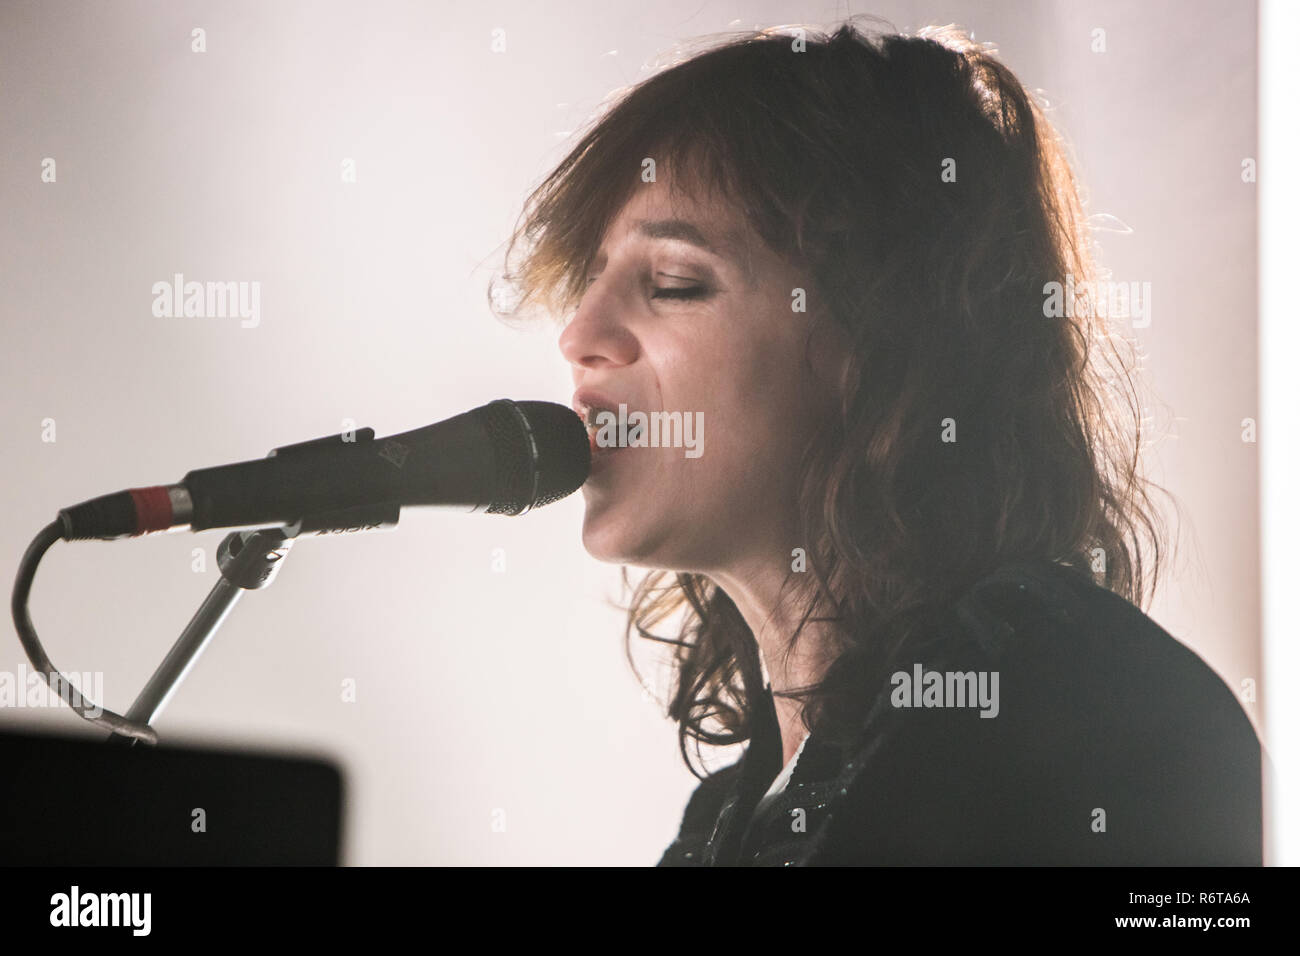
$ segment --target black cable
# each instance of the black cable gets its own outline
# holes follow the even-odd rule
[[[63,524],[57,519],[41,530],[28,547],[19,564],[11,602],[12,615],[19,638],[34,669],[39,672],[49,686],[84,719],[119,735],[152,744],[158,744],[157,734],[149,725],[133,721],[88,701],[66,676],[56,669],[45,653],[30,617],[27,606],[37,566],[51,545],[63,537]],[[57,688],[52,679],[57,675]]]

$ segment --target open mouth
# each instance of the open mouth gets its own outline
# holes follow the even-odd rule
[[[609,410],[598,407],[584,408],[583,420],[588,434],[590,448],[593,455],[614,451],[617,446],[602,446],[598,441],[598,435],[600,428],[599,415]]]
[[[613,420],[617,421],[617,413],[611,409],[600,406],[589,406],[579,403],[575,409],[582,419],[588,435],[589,445],[593,459],[599,456],[606,456],[618,450],[620,446],[616,443],[608,445],[602,445],[599,441],[599,434],[603,425]],[[602,414],[608,416],[601,420]]]

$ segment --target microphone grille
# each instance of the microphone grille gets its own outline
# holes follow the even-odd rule
[[[562,499],[577,490],[588,478],[591,461],[589,438],[584,424],[574,411],[557,403],[534,401],[516,402],[502,399],[483,406],[484,424],[496,450],[500,476],[497,493],[487,510],[489,514],[519,515]]]

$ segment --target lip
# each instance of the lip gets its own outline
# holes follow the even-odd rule
[[[581,389],[573,394],[571,406],[574,411],[585,424],[588,410],[595,409],[617,413],[620,404],[631,405],[625,400],[615,399],[607,394],[593,389]],[[590,474],[593,478],[605,470],[614,454],[622,449],[618,446],[604,447],[596,445],[593,437],[591,448],[591,463]]]
[[[606,468],[611,458],[621,451],[626,450],[621,446],[617,445],[609,446],[603,446],[597,445],[593,436],[591,442],[591,460],[590,473],[594,476]]]
[[[608,410],[617,413],[619,404],[626,404],[632,407],[631,403],[625,401],[612,398],[603,393],[587,389],[581,389],[573,394],[571,407],[585,422],[587,410],[594,408]]]
[[[630,404],[625,401],[613,399],[606,394],[588,389],[581,389],[573,395],[571,407],[586,426],[588,412],[593,409],[617,414],[620,404]],[[591,449],[593,462],[605,458],[617,448],[607,448],[597,446],[593,438],[591,444]],[[589,430],[588,434],[590,438],[594,433]]]
[[[612,447],[608,448],[593,448],[589,476],[593,478],[605,471],[609,466],[611,459],[615,457],[616,453],[622,450],[618,447]]]

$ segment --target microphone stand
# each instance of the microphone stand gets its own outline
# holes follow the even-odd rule
[[[331,535],[366,530],[386,530],[396,526],[401,513],[399,504],[382,503],[365,505],[306,518],[280,528],[232,532],[225,537],[218,548],[217,561],[221,576],[125,715],[134,722],[149,724],[157,717],[201,655],[244,591],[266,589],[274,580],[294,542],[300,535]],[[337,435],[274,449],[270,456],[292,454],[299,449],[343,440]],[[135,738],[111,732],[105,743],[115,747],[131,747],[140,742]],[[361,441],[373,439],[373,429],[365,428],[355,434]]]
[[[126,715],[132,721],[149,724],[156,718],[208,645],[216,631],[245,591],[265,588],[272,583],[294,541],[287,528],[230,533],[218,547],[218,565],[222,574],[161,664],[157,668]],[[138,739],[112,733],[106,742],[115,746],[134,746]]]

